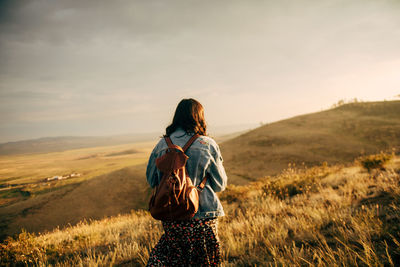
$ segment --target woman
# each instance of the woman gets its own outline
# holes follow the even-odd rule
[[[185,153],[189,157],[186,168],[194,186],[198,186],[206,175],[208,175],[207,181],[203,190],[199,195],[199,208],[193,219],[181,221],[161,221],[165,232],[150,254],[147,266],[206,266],[217,265],[221,262],[219,241],[217,233],[217,218],[225,214],[216,193],[225,189],[227,182],[227,177],[222,162],[222,157],[218,146],[214,140],[207,136],[203,107],[199,102],[193,99],[183,99],[178,105],[171,125],[166,128],[166,135],[172,140],[173,144],[183,147],[195,133],[200,135]],[[159,184],[162,175],[155,165],[155,160],[166,152],[168,145],[163,137],[153,149],[148,164],[146,174],[148,183],[153,188]]]

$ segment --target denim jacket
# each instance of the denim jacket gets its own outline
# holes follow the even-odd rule
[[[186,154],[189,158],[186,165],[186,168],[194,186],[198,186],[206,175],[209,175],[204,189],[199,195],[199,209],[194,218],[199,219],[216,217],[225,215],[219,199],[215,193],[225,190],[227,183],[227,178],[223,164],[223,160],[217,143],[211,138],[207,136],[201,136],[194,141],[194,143],[187,149]],[[147,167],[146,174],[148,183],[153,188],[159,184],[161,179],[162,175],[155,165],[155,159],[163,155],[168,147],[164,138],[160,140],[151,153]],[[170,135],[172,142],[176,145],[183,147],[192,136],[180,128]]]

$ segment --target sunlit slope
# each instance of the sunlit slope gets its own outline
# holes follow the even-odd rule
[[[133,209],[144,208],[146,207],[149,189],[146,182],[145,175],[145,165],[140,165],[129,167],[96,177],[78,184],[71,184],[46,194],[36,196],[33,198],[4,207],[0,209],[1,222],[3,227],[2,232],[9,235],[19,232],[21,228],[36,232],[53,229],[58,226],[62,227],[68,224],[74,224],[85,218],[96,219],[128,212]]]
[[[287,167],[289,163],[304,164],[308,166],[318,165],[325,161],[329,163],[343,163],[351,161],[362,153],[369,154],[393,148],[400,148],[400,101],[386,101],[382,102],[352,103],[348,104],[326,111],[304,115],[266,125],[223,143],[221,147],[226,167],[231,183],[243,183],[267,175],[276,174]]]
[[[324,166],[305,169],[290,168],[275,177],[265,179],[243,186],[229,185],[227,190],[220,195],[226,215],[219,220],[219,233],[222,246],[223,266],[400,266],[400,238],[400,159],[396,157],[387,165],[385,170],[375,169],[369,173],[355,164],[347,167],[339,166]],[[139,211],[120,216],[55,230],[49,233],[39,235],[21,234],[15,240],[11,239],[0,245],[0,265],[21,265],[56,266],[145,266],[150,250],[156,243],[162,233],[161,223],[151,218],[148,212]]]

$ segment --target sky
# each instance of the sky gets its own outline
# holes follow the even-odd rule
[[[80,1],[26,0],[0,0],[0,142],[4,142],[49,136],[90,135],[108,135],[141,132],[162,132],[171,121],[177,103],[183,98],[195,98],[203,104],[210,130],[235,125],[246,126],[272,122],[298,115],[328,109],[339,100],[356,98],[366,101],[389,100],[400,94],[400,0],[250,0],[192,1],[84,0]]]

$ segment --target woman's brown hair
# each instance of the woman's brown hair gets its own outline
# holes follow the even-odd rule
[[[186,133],[196,134],[203,135],[207,135],[206,127],[206,123],[204,117],[204,111],[203,107],[199,102],[194,99],[190,98],[191,99],[185,99],[181,100],[176,109],[173,119],[172,123],[166,129],[166,136],[170,136],[177,128],[181,128],[186,131]]]

